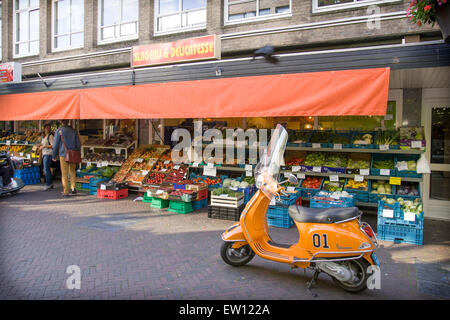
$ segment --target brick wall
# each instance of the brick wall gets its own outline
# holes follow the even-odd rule
[[[368,28],[366,19],[359,18],[369,15],[366,7],[322,13],[312,13],[312,0],[292,1],[292,14],[285,17],[238,24],[224,24],[224,7],[223,0],[209,0],[207,7],[207,26],[203,30],[160,36],[154,36],[154,0],[139,0],[139,39],[135,40],[101,45],[97,45],[98,10],[97,5],[98,1],[85,1],[84,48],[59,52],[52,52],[51,40],[51,0],[40,0],[40,47],[39,56],[13,59],[13,28],[12,21],[13,11],[12,0],[3,0],[2,56],[4,61],[17,61],[23,63],[23,75],[32,76],[37,73],[46,74],[126,67],[130,65],[130,53],[126,51],[110,52],[122,48],[128,48],[135,45],[169,41],[211,34],[222,35],[222,56],[225,57],[248,53],[266,44],[274,45],[279,52],[309,50],[349,46],[363,46],[369,43],[399,43],[405,35],[427,35],[439,38],[439,28],[429,26],[417,27],[405,18],[382,20],[378,29]],[[409,1],[401,0],[394,3],[379,6],[381,15],[405,11]],[[45,64],[45,60],[61,58],[71,56],[71,60],[51,60]],[[107,53],[104,55],[91,55],[97,52]],[[92,54],[88,56],[73,57],[72,56]],[[271,7],[273,1],[266,1]],[[350,19],[356,19],[351,23]]]

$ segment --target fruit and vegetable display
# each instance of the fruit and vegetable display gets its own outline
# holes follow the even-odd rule
[[[414,160],[411,160],[407,161],[398,161],[396,165],[397,170],[401,171],[406,170],[413,171],[417,171],[417,162]]]
[[[290,166],[295,166],[302,165],[304,163],[305,159],[303,158],[297,157],[295,157],[290,159],[286,161],[285,160],[285,165]]]
[[[162,159],[158,160],[153,169],[153,171],[167,172],[171,170],[174,166],[174,164],[172,161],[168,160],[167,160]]]
[[[330,143],[335,144],[348,144],[350,143],[350,139],[349,135],[345,134],[343,134],[333,133],[335,132],[331,133],[330,142]]]
[[[368,187],[368,181],[366,180],[364,180],[360,182],[356,181],[353,179],[348,179],[346,185],[345,184],[345,189],[353,189],[363,191],[367,191]]]
[[[415,215],[420,215],[423,211],[423,205],[422,201],[418,198],[414,200],[406,200],[402,198],[395,199],[384,197],[381,200],[388,204],[393,205],[396,203],[400,203],[400,207],[403,212],[409,212],[417,214]]]
[[[319,189],[321,186],[322,182],[322,178],[317,177],[313,177],[307,176],[303,181],[301,187],[311,189]]]
[[[366,133],[368,134],[358,134],[353,137],[352,142],[354,144],[360,144],[365,145],[372,144],[373,142],[373,136],[374,135]]]
[[[121,163],[125,161],[125,157],[122,155],[117,155],[114,151],[108,150],[102,150],[100,151],[88,151],[90,152],[84,154],[84,159],[82,160],[89,162],[98,162],[105,161],[117,163]]]
[[[309,131],[302,131],[288,130],[289,140],[287,141],[294,143],[304,143],[308,142],[309,136],[310,138],[311,132]]]
[[[349,158],[347,164],[347,168],[350,169],[369,169],[370,167],[370,161],[362,160],[355,160],[351,158]]]
[[[323,161],[323,166],[334,168],[345,168],[347,164],[347,155],[343,154],[329,154],[326,158],[324,162]]]
[[[373,194],[392,194],[392,187],[389,183],[388,181],[376,180],[371,182],[371,191],[369,191]]]
[[[142,158],[138,158],[132,168],[134,170],[151,170],[156,162],[156,161],[157,160],[153,159],[146,160]],[[138,161],[138,159],[141,159],[141,161]]]
[[[144,184],[153,185],[157,185],[162,184],[167,174],[155,172],[152,172],[148,174],[148,175],[145,179]]]
[[[184,179],[186,175],[187,171],[187,167],[178,165],[178,167],[176,166],[172,169],[170,173],[169,172],[164,181],[164,182],[173,183],[178,183]]]
[[[83,146],[85,147],[94,146],[113,147],[124,148],[130,145],[133,141],[132,139],[126,136],[121,135],[117,135],[108,139],[102,139],[90,138],[86,141],[85,142]]]
[[[228,197],[239,198],[244,196],[244,194],[245,193],[232,190],[229,188],[224,187],[222,188],[217,188],[212,191],[212,194],[215,196],[227,195]]]
[[[325,153],[318,152],[315,152],[307,154],[304,163],[304,165],[309,166],[322,166],[325,161],[326,156]]]
[[[246,181],[240,181],[233,179],[227,178],[223,180],[223,187],[227,188],[246,188],[250,186],[250,184]]]
[[[31,144],[33,144],[39,142],[42,137],[40,133],[36,131],[28,130],[25,133],[21,134],[17,133],[5,134],[1,137],[0,136],[0,141],[11,141],[11,143],[14,143],[15,141],[20,142],[27,142]]]
[[[418,198],[419,194],[420,196],[418,183],[411,183],[403,182],[402,185],[398,186],[397,186],[396,190],[397,189],[396,193],[397,195],[412,196],[417,196]]]
[[[399,131],[389,130],[378,130],[376,134],[376,144],[381,145],[398,145],[399,143]]]
[[[319,191],[316,195],[315,194],[313,198],[317,200],[338,200],[342,198],[353,198],[353,195],[352,195],[345,191],[333,191],[335,192]]]
[[[332,192],[339,191],[343,191],[345,180],[343,179],[338,179],[340,180],[336,182],[334,181],[326,180],[324,181],[322,189],[326,191]]]
[[[394,169],[394,160],[392,159],[388,159],[384,160],[374,160],[373,163],[373,168],[376,169]]]

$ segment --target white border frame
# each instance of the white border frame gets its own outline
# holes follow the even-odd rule
[[[289,12],[282,13],[276,14],[278,13],[269,14],[260,16],[256,16],[251,18],[247,18],[234,20],[229,21],[228,16],[228,9],[229,5],[228,0],[224,0],[224,26],[231,25],[242,24],[254,22],[258,22],[262,21],[275,19],[292,17],[292,0],[289,0],[289,8],[290,8]],[[261,0],[253,0],[251,1],[256,1],[256,12],[259,12],[259,1]]]
[[[38,47],[39,49],[37,53],[20,54],[16,54],[15,49],[16,43],[16,23],[17,25],[16,18],[16,1],[12,1],[13,3],[13,10],[12,14],[13,24],[12,22],[13,30],[13,49],[12,47],[13,53],[13,58],[20,58],[34,56],[38,56],[40,53],[40,42],[41,38],[40,29],[40,23],[39,24],[39,36],[37,41],[38,43]],[[32,7],[28,7],[28,12],[36,9],[39,11],[39,23],[40,21],[41,15],[40,16],[40,11],[41,9],[39,4],[37,7]],[[32,42],[28,38],[28,43]]]
[[[312,0],[312,13],[332,12],[335,11],[348,9],[366,7],[366,6],[383,4],[396,3],[401,3],[404,1],[400,0],[369,0],[358,2],[356,0],[352,3],[346,3],[330,5],[325,7],[319,7],[318,4],[318,0]]]
[[[137,31],[136,35],[126,36],[112,39],[108,40],[101,40],[101,15],[102,9],[101,0],[97,0],[97,45],[101,45],[114,43],[127,41],[140,39],[139,38],[139,0],[138,3],[138,15],[136,23],[137,23],[136,27]]]
[[[83,33],[83,42],[81,46],[70,46],[67,48],[62,49],[56,48],[54,47],[55,31],[55,13],[54,9],[55,7],[55,3],[61,0],[52,0],[51,9],[51,48],[52,52],[59,52],[71,50],[84,48],[85,32],[85,5],[86,1],[82,0],[83,2],[83,19],[82,23],[83,27],[83,31],[77,32],[69,32],[69,38],[72,34],[79,33]]]
[[[159,11],[159,0],[154,0],[154,10],[153,21],[154,29],[153,34],[155,37],[160,36],[181,33],[195,31],[206,30],[208,20],[207,15],[208,1],[206,0],[206,4],[205,8],[206,18],[205,23],[201,25],[190,27],[180,27],[180,28],[167,31],[158,31],[158,16],[157,12]],[[182,14],[183,12],[179,6],[179,8],[178,14]],[[191,11],[196,11],[200,9],[195,9]]]
[[[0,64],[2,61],[2,38],[3,40],[2,33],[1,35],[3,29],[2,28],[2,0],[0,0]]]

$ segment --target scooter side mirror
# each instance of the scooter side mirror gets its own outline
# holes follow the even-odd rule
[[[298,184],[298,180],[296,176],[292,174],[289,174],[288,179],[289,182],[296,185]]]

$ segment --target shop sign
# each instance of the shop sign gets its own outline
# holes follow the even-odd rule
[[[20,63],[14,62],[9,62],[5,63],[1,63],[0,66],[0,83],[15,82],[21,82],[22,80],[22,66]]]
[[[137,67],[181,62],[212,59],[220,59],[221,50],[220,45],[220,39],[214,35],[181,40],[165,43],[160,43],[148,45],[134,46],[132,49],[131,67]]]

